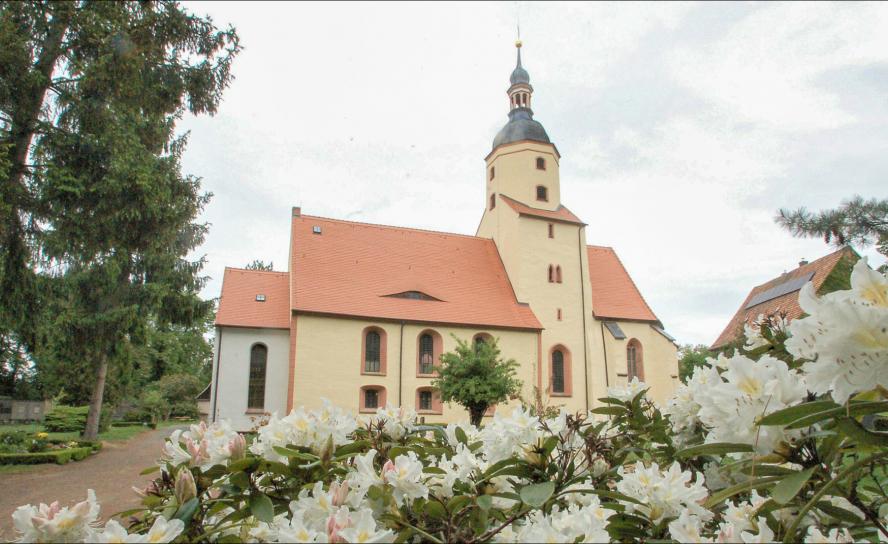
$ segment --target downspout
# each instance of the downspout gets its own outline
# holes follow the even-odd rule
[[[399,351],[399,372],[398,403],[398,407],[402,406],[402,387],[403,365],[403,333],[405,322],[401,320],[399,344],[400,342]]]
[[[583,336],[584,342],[584,380],[585,402],[586,410],[590,410],[589,397],[588,370],[588,348],[587,327],[585,311],[585,282],[583,272],[583,247],[581,234],[583,226],[578,227],[578,240],[580,276],[581,291],[582,309]]]
[[[607,360],[607,351],[605,342],[605,338],[603,322],[601,320],[600,325],[601,333],[603,349],[604,357],[605,371],[606,387],[609,387],[609,374]]]
[[[216,368],[214,384],[212,415],[212,422],[216,422],[216,413],[218,397],[218,385],[220,377],[219,371],[220,369],[220,363],[222,347],[222,327],[217,328],[218,333],[217,336],[219,344],[218,345],[216,363]]]

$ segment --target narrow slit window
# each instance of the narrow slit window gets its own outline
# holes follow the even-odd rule
[[[493,166],[491,166],[489,170],[489,180],[491,180],[492,181],[495,177],[495,167]]]
[[[548,272],[548,280],[550,283],[554,283],[555,281],[554,267],[551,265],[549,265]]]
[[[552,354],[552,391],[556,393],[565,393],[564,365],[564,356],[561,350],[555,350]]]
[[[548,225],[548,237],[550,238],[554,238],[554,225],[550,223]]]
[[[560,265],[556,267],[555,273],[555,277],[556,283],[562,283],[562,273]]]
[[[496,204],[496,194],[494,193],[495,194],[491,194],[490,198],[489,209],[492,210],[495,208]]]

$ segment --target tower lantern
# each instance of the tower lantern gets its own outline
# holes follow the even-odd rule
[[[511,85],[507,91],[510,101],[510,111],[519,108],[531,108],[531,97],[533,89],[529,82],[529,73],[522,67],[521,58],[521,52],[522,42],[518,39],[515,44],[517,51],[517,64],[510,77],[510,81]]]

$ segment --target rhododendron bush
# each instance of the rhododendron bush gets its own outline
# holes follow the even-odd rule
[[[466,423],[443,426],[419,425],[413,411],[389,407],[361,420],[329,404],[316,412],[297,409],[284,417],[272,416],[249,442],[224,423],[197,425],[169,436],[155,468],[160,474],[143,493],[143,506],[101,526],[95,497],[68,508],[56,504],[20,507],[12,517],[23,541],[162,542],[166,541],[363,542],[583,542],[596,541],[763,542],[888,542],[888,434],[883,431],[888,401],[888,281],[861,262],[854,268],[851,290],[818,297],[808,284],[799,297],[807,316],[789,323],[767,317],[748,328],[746,348],[729,357],[722,355],[697,370],[662,408],[647,399],[645,385],[637,380],[608,392],[591,412],[542,419],[523,407],[495,417],[480,429]]]

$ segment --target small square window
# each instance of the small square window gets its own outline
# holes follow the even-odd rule
[[[313,233],[316,234],[321,234],[322,232],[321,227],[317,225],[313,226]]]
[[[256,301],[259,302],[265,302],[266,300],[266,295],[262,294],[257,294],[255,298]]]
[[[365,392],[365,408],[372,409],[378,408],[379,401],[379,397],[377,389],[366,389]]]
[[[432,410],[432,391],[421,391],[419,397],[419,409],[429,411],[427,410]]]

